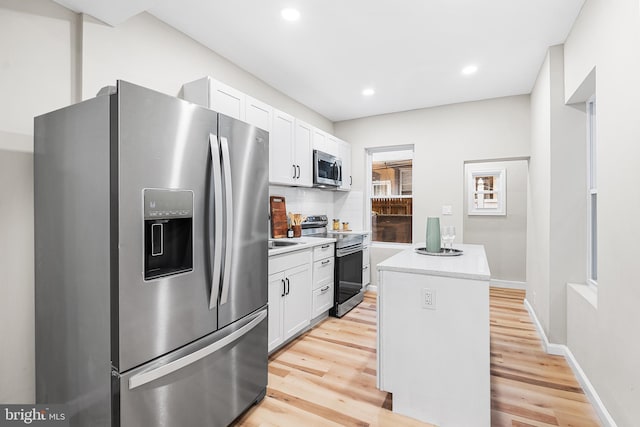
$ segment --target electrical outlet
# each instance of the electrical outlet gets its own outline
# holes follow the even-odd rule
[[[452,205],[443,205],[442,208],[442,215],[453,215],[452,209]]]
[[[431,289],[424,288],[423,290],[422,288],[422,306],[423,308],[435,310],[436,308],[436,291]]]

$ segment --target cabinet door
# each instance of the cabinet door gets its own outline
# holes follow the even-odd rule
[[[273,109],[270,105],[249,96],[247,96],[246,99],[245,121],[248,123],[263,129],[271,133],[271,128]]]
[[[278,110],[274,109],[272,127],[269,146],[270,182],[277,184],[285,184],[290,185],[294,184],[297,173],[294,162],[293,151],[295,136],[295,120],[292,116]]]
[[[284,301],[284,340],[286,340],[294,335],[305,327],[310,324],[311,314],[311,297],[312,293],[311,284],[311,268],[309,264],[306,264],[286,271],[287,289]]]
[[[268,350],[269,352],[284,341],[283,329],[284,291],[285,291],[285,272],[278,273],[269,275],[268,282]]]
[[[341,156],[338,137],[337,139],[334,135],[328,135],[327,138],[327,153],[328,153],[334,156],[339,157]]]
[[[344,141],[338,140],[339,148],[339,157],[342,161],[342,184],[339,190],[346,191],[350,191],[352,182],[351,169],[351,144]]]
[[[302,121],[296,119],[296,130],[295,141],[294,160],[297,170],[297,175],[295,181],[296,185],[308,187],[312,186],[312,155],[313,139],[313,127]]]
[[[245,109],[246,95],[238,90],[211,78],[210,97],[210,108],[218,112],[237,119],[245,121]]]
[[[318,150],[324,152],[328,152],[328,139],[327,141],[328,136],[325,132],[317,128],[313,128],[313,149]]]

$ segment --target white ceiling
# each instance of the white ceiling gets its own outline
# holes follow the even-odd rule
[[[144,10],[195,39],[277,89],[334,121],[453,103],[530,93],[547,48],[564,41],[585,0],[234,0],[111,0],[55,0],[60,4],[115,25]],[[294,7],[301,11],[300,21],[285,22],[279,15],[283,7]],[[468,64],[477,64],[478,72],[471,76],[462,76],[461,69]],[[377,93],[369,98],[360,94],[365,87],[373,87]]]

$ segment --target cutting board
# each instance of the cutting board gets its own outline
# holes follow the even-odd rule
[[[271,196],[270,199],[271,227],[272,237],[275,238],[287,237],[287,230],[288,228],[285,198],[281,196]]]

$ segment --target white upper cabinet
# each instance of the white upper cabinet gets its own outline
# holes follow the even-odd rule
[[[342,185],[337,189],[344,191],[350,191],[352,183],[351,160],[351,144],[341,140],[338,140],[338,156],[342,162]]]
[[[183,85],[183,99],[201,105],[228,116],[245,121],[246,95],[238,90],[216,80],[210,77],[205,77]]]
[[[251,97],[247,95],[246,97],[245,120],[248,123],[263,129],[269,132],[271,132],[273,109],[270,105]]]
[[[313,128],[313,150],[316,150],[324,152],[328,152],[328,134],[325,132],[317,128]]]
[[[205,77],[198,80],[183,85],[183,99],[206,107],[218,112],[261,128],[268,131],[271,131],[273,108],[269,105],[246,94],[236,89],[210,77]]]
[[[307,187],[311,187],[313,184],[313,151],[313,132],[314,128],[305,122],[296,119],[295,147],[294,148],[294,163],[297,168],[297,177],[295,181],[295,185]]]
[[[246,95],[238,90],[213,79],[211,79],[210,92],[210,108],[218,112],[237,119],[245,121]]]
[[[340,158],[343,165],[343,184],[339,190],[351,190],[351,152],[349,144],[284,112],[278,110],[269,105],[246,94],[211,77],[205,77],[183,85],[181,98],[261,128],[269,132],[269,149],[270,183],[275,184],[308,187],[313,187],[313,150],[316,149]]]
[[[273,113],[272,130],[270,134],[270,183],[275,184],[312,187],[312,135],[313,127],[303,122],[284,112],[274,109]]]
[[[274,109],[273,114],[272,129],[270,133],[269,146],[269,169],[270,182],[275,184],[294,185],[299,172],[296,167],[294,154],[295,138],[295,120],[293,116],[278,110]]]
[[[340,144],[340,140],[336,137],[332,135],[328,134],[327,139],[327,153],[339,158],[341,157],[340,149],[339,144]]]

